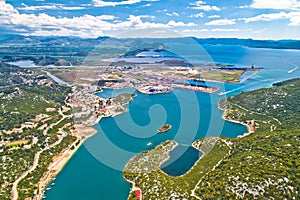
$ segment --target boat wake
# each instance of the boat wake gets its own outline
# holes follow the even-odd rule
[[[297,70],[298,69],[300,68],[297,66],[296,67],[288,71],[289,74]]]
[[[223,92],[218,93],[219,96],[221,96],[234,92],[246,87],[247,86],[243,86],[239,87],[229,91]]]

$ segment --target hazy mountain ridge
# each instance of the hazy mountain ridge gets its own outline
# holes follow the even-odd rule
[[[184,38],[190,38],[194,40],[200,44],[223,45],[238,45],[250,47],[261,48],[289,49],[300,49],[300,40],[259,40],[249,39],[227,38],[199,38],[193,37],[171,38],[115,38],[106,36],[95,38],[84,38],[73,36],[31,36],[13,35],[9,35],[0,35],[0,44],[11,44],[36,45],[61,45],[65,46],[82,45],[99,45],[103,43],[112,45],[133,46],[137,48],[152,48],[160,46],[161,44],[163,49],[165,42],[169,42],[176,41],[180,40]],[[149,45],[154,44],[156,45]]]

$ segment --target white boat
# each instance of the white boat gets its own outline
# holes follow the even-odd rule
[[[148,142],[147,145],[147,146],[151,146],[152,144],[152,142]]]

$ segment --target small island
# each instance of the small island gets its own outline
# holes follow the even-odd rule
[[[238,123],[242,123],[249,126],[248,133],[241,138],[207,137],[193,142],[192,146],[203,154],[190,170],[181,176],[171,176],[162,171],[161,167],[177,144],[175,141],[167,141],[150,150],[145,151],[130,159],[124,169],[123,174],[126,181],[137,187],[144,199],[222,199],[254,199],[267,198],[275,196],[283,200],[287,195],[291,199],[296,199],[299,195],[299,177],[297,173],[299,168],[299,163],[292,164],[299,156],[299,117],[300,107],[298,102],[300,78],[274,84],[272,88],[266,88],[242,93],[219,101],[219,108],[225,110],[224,119]],[[129,195],[128,200],[137,199],[133,189]],[[245,168],[247,174],[245,178]]]
[[[162,133],[167,131],[171,129],[173,127],[169,124],[166,124],[164,125],[157,130],[159,133]]]

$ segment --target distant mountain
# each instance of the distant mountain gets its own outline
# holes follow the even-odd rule
[[[29,60],[33,61],[38,65],[42,66],[51,64],[59,66],[64,65],[78,65],[89,62],[90,65],[99,64],[99,60],[113,58],[123,56],[130,56],[133,52],[137,53],[140,50],[149,49],[166,50],[170,44],[175,43],[183,44],[188,46],[190,43],[194,43],[216,45],[237,45],[256,48],[292,49],[296,49],[300,50],[300,40],[256,40],[248,39],[226,38],[206,38],[204,39],[191,37],[173,38],[114,38],[105,36],[96,38],[86,38],[62,36],[37,36],[7,35],[0,35],[0,61],[7,62],[22,60]],[[91,59],[86,59],[88,57]]]
[[[68,36],[33,36],[11,35],[0,35],[0,44],[19,44],[28,45],[51,46],[96,46],[102,44],[115,46],[130,47],[128,48],[135,47],[132,49],[155,48],[165,48],[165,43],[174,41],[175,42],[181,40],[185,38],[127,38],[114,38],[106,36],[102,36],[97,38],[84,38]],[[248,39],[226,38],[203,38],[189,37],[194,40],[200,44],[223,45],[238,45],[250,47],[261,48],[289,49],[300,49],[300,40],[258,40]]]
[[[300,41],[298,40],[259,40],[247,39],[227,38],[204,38],[206,39],[192,38],[200,44],[209,44],[216,45],[220,44],[225,45],[238,45],[250,47],[259,48],[265,48],[284,49],[300,49]]]

